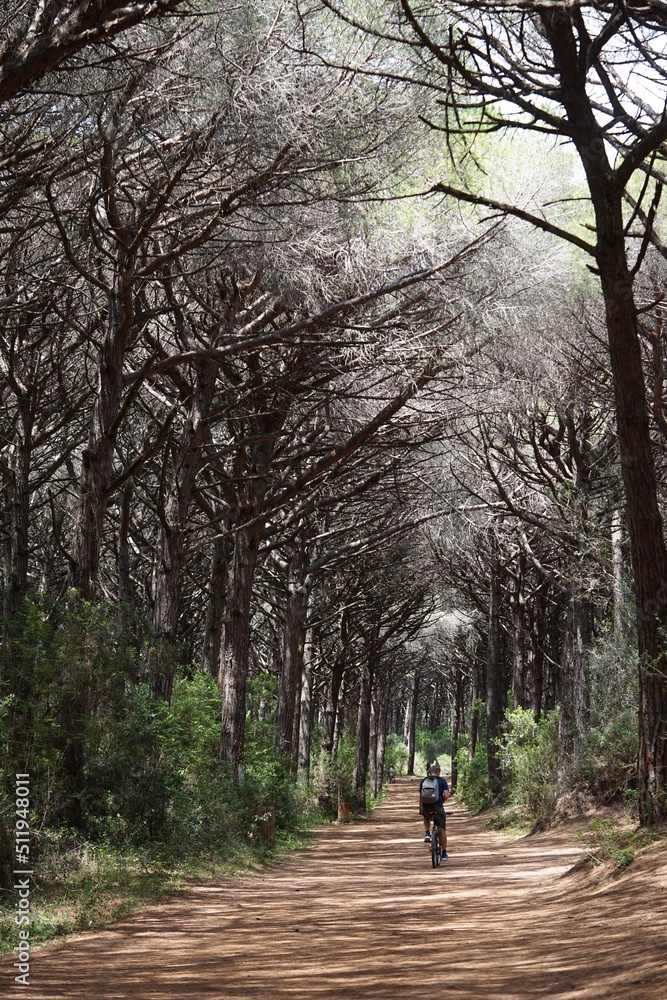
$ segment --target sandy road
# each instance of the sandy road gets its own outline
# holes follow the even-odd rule
[[[87,934],[35,950],[31,963],[30,988],[14,986],[8,961],[0,963],[0,994],[42,1000],[81,998],[88,1000],[235,1000],[239,998],[386,1000],[422,1000],[431,996],[467,1000],[527,1000],[540,997],[603,1000],[667,1000],[667,868],[649,870],[602,886],[585,876],[563,875],[581,853],[565,832],[556,831],[511,843],[459,809],[448,819],[450,862],[433,871],[416,810],[416,784],[405,778],[390,787],[388,801],[362,822],[322,829],[310,850],[292,856],[265,874],[230,880],[219,886],[195,888],[185,896],[149,908],[103,932]]]

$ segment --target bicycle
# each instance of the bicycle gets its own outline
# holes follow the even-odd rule
[[[432,865],[433,869],[441,866],[442,856],[442,850],[437,826],[435,822],[435,814],[432,815],[430,834],[430,850]],[[451,815],[451,811],[449,812],[445,811],[445,816]]]

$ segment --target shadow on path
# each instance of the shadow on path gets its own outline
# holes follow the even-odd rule
[[[467,1000],[527,1000],[534,998],[589,998],[593,1000],[665,1000],[667,996],[665,885],[651,871],[644,880],[601,886],[580,883],[575,876],[562,877],[582,852],[559,830],[511,843],[457,807],[448,819],[450,861],[433,871],[417,810],[417,782],[400,778],[372,818],[356,824],[323,828],[309,851],[293,855],[267,873],[229,880],[219,886],[195,888],[185,896],[147,908],[109,929],[36,949],[31,959],[30,988],[14,986],[10,962],[0,964],[0,994],[40,1000],[138,1000],[234,1000],[240,998],[387,1000],[421,1000],[429,996]]]

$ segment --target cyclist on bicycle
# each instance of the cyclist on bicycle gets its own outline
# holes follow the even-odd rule
[[[448,859],[446,851],[447,844],[446,825],[446,819],[444,807],[444,803],[450,796],[449,786],[445,778],[441,777],[441,769],[437,760],[431,765],[430,774],[438,777],[439,791],[439,798],[437,803],[431,804],[422,802],[422,787],[424,779],[420,782],[420,813],[423,817],[425,834],[424,842],[429,843],[431,838],[430,831],[430,823],[432,818],[438,830],[443,861]]]

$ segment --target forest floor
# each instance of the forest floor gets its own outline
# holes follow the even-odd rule
[[[514,842],[485,828],[483,820],[456,807],[448,822],[450,860],[433,871],[417,809],[417,779],[399,779],[372,816],[351,824],[319,829],[309,850],[291,855],[262,872],[191,889],[188,893],[148,907],[105,930],[39,946],[30,957],[30,989],[14,984],[11,957],[0,960],[0,994],[40,1000],[186,1000],[233,1000],[237,998],[383,1000],[422,1000],[431,996],[467,1000],[531,1000],[535,998],[613,1000],[666,1000],[667,990],[667,852],[651,849],[623,870],[589,866],[574,822]]]

